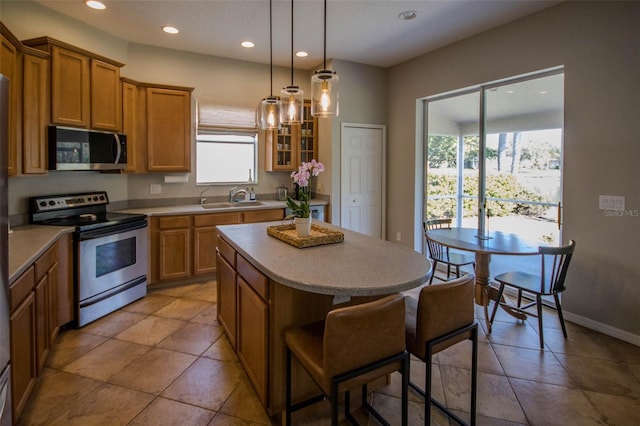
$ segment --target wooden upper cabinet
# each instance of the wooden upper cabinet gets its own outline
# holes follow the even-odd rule
[[[122,89],[122,132],[127,136],[127,163],[126,172],[134,172],[138,171],[138,165],[137,156],[141,130],[140,121],[140,113],[139,88],[135,83],[123,80],[121,85]]]
[[[191,159],[191,91],[167,88],[147,87],[146,92],[147,156],[147,171],[177,172],[190,171]]]
[[[47,172],[47,125],[49,121],[48,116],[49,106],[47,94],[48,70],[48,58],[26,53],[23,56],[22,138],[22,173],[27,174],[43,174]]]
[[[310,101],[305,101],[304,106],[303,120],[301,124],[282,125],[280,130],[268,131],[264,132],[266,150],[265,159],[265,171],[296,171],[302,162],[308,162],[313,159],[317,159],[318,149],[318,125],[317,118],[311,116]]]
[[[120,78],[120,69],[124,64],[113,60],[48,37],[41,37],[23,41],[24,45],[48,52],[51,56],[51,124],[110,131],[121,131],[122,112]]]
[[[17,132],[18,114],[18,50],[14,40],[12,40],[11,35],[5,27],[1,25],[0,30],[0,72],[9,80],[8,85],[8,175],[12,176],[18,174],[17,159],[17,152],[19,136]]]
[[[121,127],[121,109],[120,68],[116,66],[95,59],[91,59],[91,128],[98,129],[116,131],[120,131]]]
[[[51,50],[51,79],[52,83],[51,94],[52,122],[57,124],[88,128],[89,124],[90,92],[90,60],[87,56],[65,49],[53,46]]]

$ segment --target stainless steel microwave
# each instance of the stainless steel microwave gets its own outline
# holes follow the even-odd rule
[[[49,150],[49,170],[121,170],[126,168],[127,162],[127,148],[126,135],[122,134],[56,126],[49,126],[48,138]]]

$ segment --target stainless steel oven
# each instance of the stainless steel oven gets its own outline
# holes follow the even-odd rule
[[[147,279],[147,251],[148,231],[146,215],[110,213],[105,210],[109,202],[106,192],[100,191],[88,193],[33,197],[30,200],[31,223],[75,227],[74,238],[74,248],[75,318],[77,327],[81,327],[146,295]]]
[[[126,305],[131,300],[136,300],[146,295],[147,251],[147,225],[145,220],[137,223],[101,228],[91,231],[77,233],[77,248],[78,304],[77,308],[78,326],[82,326],[111,312],[116,308]]]

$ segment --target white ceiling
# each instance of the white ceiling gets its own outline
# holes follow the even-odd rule
[[[449,44],[556,4],[561,1],[525,0],[416,0],[412,1],[390,0],[328,0],[327,5],[327,57],[383,67],[389,67]],[[144,44],[260,63],[269,63],[269,0],[104,0],[106,10],[98,11],[87,8],[82,0],[34,0],[42,5],[127,41]],[[294,68],[312,70],[323,62],[323,0],[296,0],[294,4],[294,49],[309,51],[308,58],[294,58]],[[291,66],[291,0],[273,0],[273,65]],[[173,36],[163,33],[160,28],[166,24],[180,28],[180,34]],[[408,10],[417,11],[417,17],[412,20],[400,20],[397,15]],[[239,46],[242,40],[251,40],[257,45],[252,50]]]

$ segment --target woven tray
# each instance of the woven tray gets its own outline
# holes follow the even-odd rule
[[[298,236],[295,228],[295,224],[287,224],[267,227],[267,234],[283,241],[298,248],[303,248],[327,244],[331,244],[344,241],[344,234],[341,232],[311,223],[311,236],[303,237]]]

